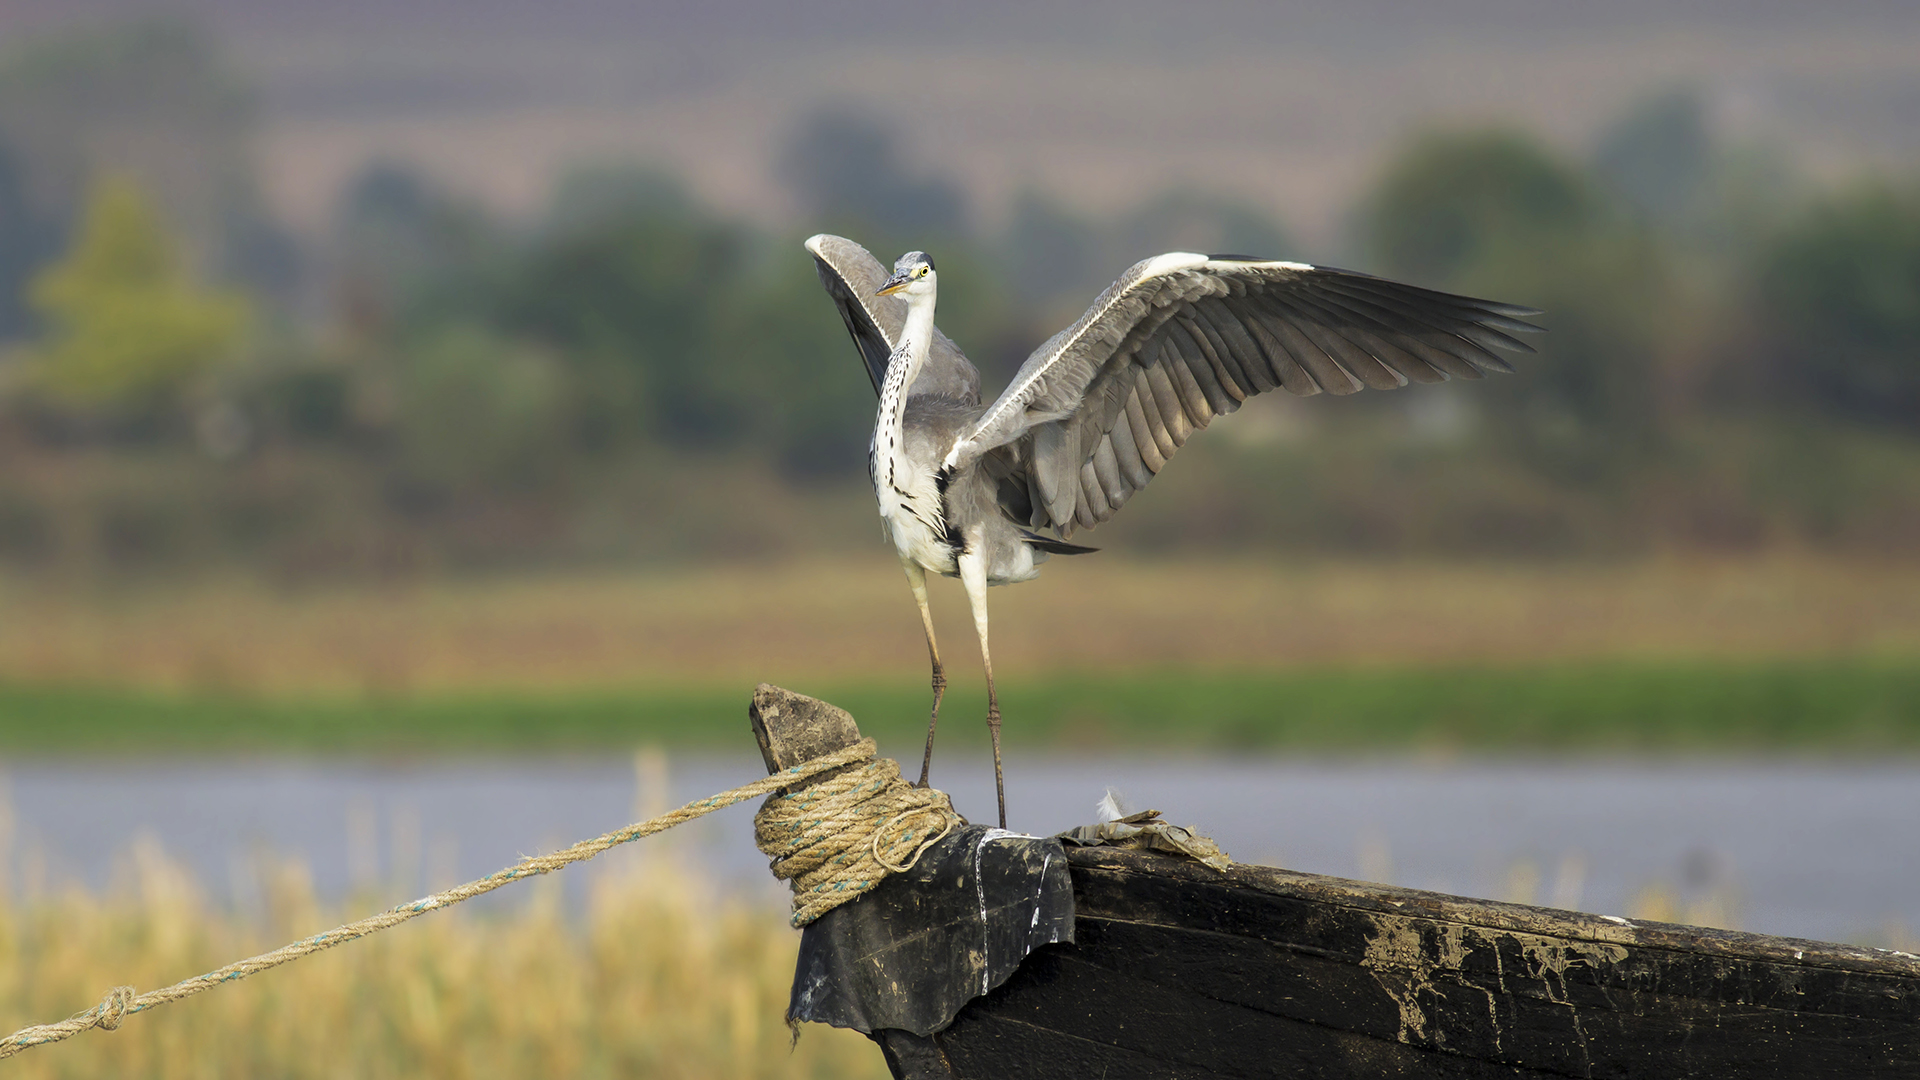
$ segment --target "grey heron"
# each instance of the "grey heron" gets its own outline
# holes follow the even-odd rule
[[[922,618],[931,663],[933,699],[920,784],[926,783],[945,679],[927,600],[926,572],[960,578],[969,599],[985,668],[1000,825],[1006,827],[998,705],[988,641],[987,587],[1031,580],[1047,556],[1095,550],[1067,542],[1076,530],[1105,522],[1156,474],[1191,435],[1253,395],[1278,388],[1299,396],[1436,382],[1513,369],[1494,350],[1534,351],[1510,334],[1538,331],[1531,308],[1453,295],[1335,268],[1238,256],[1172,252],[1132,265],[1076,322],[1035,349],[998,398],[982,402],[979,372],[934,324],[938,272],[927,254],[908,251],[888,273],[860,244],[824,233],[808,240],[821,281],[839,309],[880,398],[868,462],[884,531],[900,559]]]

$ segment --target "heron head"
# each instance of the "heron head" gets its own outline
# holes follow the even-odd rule
[[[933,262],[924,252],[913,251],[905,254],[896,262],[892,274],[877,291],[876,295],[888,295],[903,293],[910,297],[930,294],[934,291],[936,278]]]

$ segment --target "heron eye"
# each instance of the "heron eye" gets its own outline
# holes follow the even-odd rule
[[[916,275],[918,277],[924,277],[928,272],[928,267],[922,266],[917,270]]]

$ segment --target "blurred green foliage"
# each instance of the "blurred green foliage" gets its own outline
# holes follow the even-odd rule
[[[1524,302],[1545,309],[1547,362],[1523,361],[1525,376],[1475,388],[1483,416],[1509,447],[1557,482],[1588,486],[1613,482],[1636,467],[1661,436],[1657,395],[1679,312],[1669,257],[1653,233],[1639,226],[1573,163],[1559,160],[1537,142],[1511,131],[1426,136],[1391,164],[1364,209],[1371,270],[1443,289]]]
[[[1769,328],[1779,336],[1771,350],[1784,376],[1784,392],[1805,397],[1799,404],[1807,410],[1885,421],[1910,430],[1920,430],[1920,179],[1897,186],[1873,183],[1822,200],[1793,222],[1766,250],[1758,271],[1757,292]]]
[[[672,198],[616,208],[608,217],[543,234],[529,243],[493,282],[478,284],[453,304],[490,321],[503,334],[539,341],[571,357],[577,375],[591,387],[591,396],[611,410],[594,434],[607,443],[638,435],[682,445],[718,445],[728,440],[742,422],[721,379],[715,377],[712,338],[722,319],[736,310],[743,271],[741,245],[735,230]]]
[[[1437,283],[1461,280],[1545,248],[1536,258],[1549,258],[1558,248],[1609,226],[1609,209],[1590,182],[1571,165],[1557,160],[1537,141],[1513,131],[1425,135],[1394,159],[1362,208],[1370,256],[1380,261],[1384,272]]]
[[[245,284],[250,291],[283,302],[293,300],[300,269],[296,243],[266,213],[254,174],[251,136],[257,94],[217,41],[186,20],[165,17],[83,21],[64,31],[12,36],[0,54],[0,217],[12,216],[24,247],[0,247],[0,287],[12,291],[60,247],[98,177],[129,176],[143,188],[184,241],[186,261],[198,271]],[[0,308],[0,336],[16,335],[29,327]]]
[[[243,295],[195,289],[186,279],[171,242],[139,187],[122,178],[106,178],[95,185],[70,252],[35,279],[29,296],[47,326],[43,344],[26,358],[32,383],[58,399],[85,406],[139,405],[178,390],[197,375],[236,356],[249,311]]]
[[[1540,354],[1485,382],[1251,406],[1190,446],[1112,528],[1153,549],[1233,546],[1364,552],[1561,555],[1809,543],[1902,553],[1920,542],[1920,178],[1894,176],[1826,192],[1799,183],[1771,150],[1720,137],[1697,95],[1679,88],[1648,97],[1602,131],[1584,159],[1519,130],[1429,131],[1411,138],[1355,200],[1350,243],[1332,257],[1291,247],[1284,224],[1231,198],[1176,190],[1104,218],[1031,190],[993,223],[873,116],[833,107],[803,116],[775,162],[805,223],[785,233],[722,216],[671,176],[623,162],[591,164],[562,179],[544,212],[512,219],[489,212],[396,161],[376,163],[345,187],[326,236],[291,250],[258,213],[248,161],[252,94],[212,43],[183,23],[111,25],[0,50],[0,337],[15,344],[0,362],[0,559],[66,562],[79,574],[120,564],[129,550],[154,567],[194,554],[315,571],[782,549],[870,531],[796,520],[857,504],[874,400],[799,239],[822,228],[851,234],[886,260],[911,247],[935,253],[943,274],[941,325],[982,367],[990,391],[1134,259],[1173,248],[1305,258],[1545,309]],[[73,192],[117,174],[151,195],[152,213],[112,210],[120,225],[84,223]],[[74,420],[98,401],[140,398],[171,418],[111,429]],[[242,348],[238,301],[186,281],[244,286],[258,315]],[[147,266],[139,288],[115,284],[108,265]],[[800,492],[771,516],[771,491]]]
[[[397,417],[407,467],[417,476],[459,488],[489,484],[531,486],[552,480],[564,456],[566,427],[560,423],[571,387],[553,355],[547,352],[514,344],[475,325],[449,324],[430,331],[402,357],[395,379]]]

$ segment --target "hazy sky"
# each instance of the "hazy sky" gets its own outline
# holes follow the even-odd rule
[[[1309,246],[1329,244],[1353,195],[1407,132],[1426,125],[1523,124],[1574,152],[1636,99],[1680,85],[1700,89],[1722,134],[1771,143],[1814,178],[1916,163],[1920,148],[1920,5],[1887,1],[1855,3],[1458,0],[1316,3],[971,0],[965,4],[719,0],[683,5],[639,5],[608,0],[189,0],[162,5],[120,0],[0,0],[0,34],[9,37],[83,16],[185,10],[216,28],[263,89],[262,163],[272,202],[296,224],[317,223],[345,178],[376,156],[413,162],[502,209],[537,206],[559,168],[579,159],[642,159],[686,173],[713,203],[775,222],[791,213],[768,169],[796,118],[823,102],[854,105],[892,120],[917,164],[955,177],[989,218],[1021,187],[1034,185],[1092,210],[1119,207],[1178,183],[1241,196],[1280,215]]]

